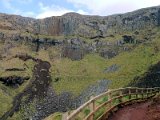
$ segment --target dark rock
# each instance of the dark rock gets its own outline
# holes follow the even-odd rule
[[[159,87],[160,85],[160,62],[158,62],[158,63],[150,67],[147,72],[140,76],[135,77],[132,83],[128,85],[130,86],[133,85],[131,86],[144,87],[142,88],[146,87],[151,88],[155,87]]]
[[[134,32],[135,35],[139,35],[139,32],[137,31]]]
[[[93,40],[95,41],[91,44],[95,45],[96,48],[101,47],[106,45],[106,43],[99,40],[100,39],[95,39],[97,40]]]
[[[122,35],[124,43],[130,43],[131,44],[136,43],[136,42],[132,36],[124,35],[123,37]]]
[[[64,42],[58,40],[47,38],[33,38],[32,41],[32,43],[34,43],[36,47],[36,50],[34,51],[38,52],[40,50],[38,49],[45,48],[46,49],[50,46],[60,45]]]
[[[24,61],[26,61],[30,59],[34,61],[38,61],[38,59],[36,59],[31,56],[27,54],[16,54],[18,55],[14,56],[14,58],[18,58]]]
[[[14,76],[10,76],[8,77],[2,77],[1,76],[0,81],[4,82],[2,83],[5,84],[7,86],[17,87],[17,86],[22,84],[25,80],[29,80],[31,78],[29,77],[24,77]]]
[[[98,39],[102,38],[106,38],[102,35],[97,35],[99,36],[94,36],[89,39],[93,39],[100,38]]]
[[[84,56],[86,52],[85,49],[84,41],[83,43],[82,40],[78,39],[69,39],[71,40],[67,40],[67,44],[65,44],[62,50],[62,55],[63,57],[67,57],[73,60],[81,60]]]
[[[125,44],[126,43],[122,40],[117,40],[119,41],[115,41],[117,42],[115,43],[117,46],[121,46]]]
[[[67,57],[73,60],[81,60],[84,56],[84,52],[82,48],[75,47],[71,46],[65,46],[62,51],[63,51],[62,55],[63,57]]]
[[[22,68],[10,68],[5,70],[6,71],[25,71],[25,68],[20,69]]]
[[[113,50],[109,50],[111,49],[108,50],[104,50],[100,51],[100,55],[105,58],[109,59],[115,57],[118,53]]]

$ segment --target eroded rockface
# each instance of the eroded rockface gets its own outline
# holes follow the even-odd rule
[[[73,60],[79,60],[83,58],[87,53],[94,52],[98,53],[101,56],[105,58],[111,58],[117,55],[122,51],[127,51],[131,49],[124,45],[127,44],[136,44],[147,41],[152,39],[151,37],[152,29],[160,26],[160,6],[142,9],[124,14],[113,15],[109,16],[96,16],[82,15],[75,13],[68,13],[61,16],[56,16],[50,17],[43,19],[36,19],[30,18],[14,15],[0,14],[0,43],[4,43],[9,45],[6,45],[6,50],[14,46],[9,44],[9,43],[17,41],[17,42],[22,43],[24,42],[31,46],[32,50],[37,51],[40,49],[46,49],[51,46],[58,46],[62,52],[60,57],[67,57]],[[106,42],[108,37],[114,39],[115,34],[121,35],[122,39],[116,40],[115,37],[116,43],[105,42],[101,39],[105,38]],[[147,30],[148,35],[145,34],[146,37],[141,40],[135,38],[136,35],[139,35],[141,30]],[[127,35],[127,32],[133,32],[134,35]],[[87,43],[83,42],[87,40],[84,39],[88,39],[91,41]],[[55,38],[63,36],[63,39]]]
[[[75,37],[63,39],[61,40],[52,38],[48,38],[47,36],[43,38],[30,36],[25,36],[18,34],[7,36],[1,32],[4,36],[0,40],[2,42],[4,42],[5,46],[6,47],[2,48],[5,54],[9,49],[16,47],[14,44],[22,44],[23,41],[26,45],[29,45],[33,52],[34,51],[38,52],[40,49],[44,49],[46,50],[51,47],[58,47],[61,57],[67,57],[73,60],[79,60],[83,58],[86,54],[95,52],[96,53],[105,58],[111,58],[119,54],[119,52],[123,51],[127,51],[130,49],[124,44],[139,44],[134,37],[135,36],[130,36],[126,35],[121,37],[122,38],[115,41],[116,42],[111,42],[101,41],[100,39],[96,38],[97,39],[92,39],[91,42],[85,42],[87,41],[83,38]]]
[[[139,29],[154,28],[152,27],[159,26],[160,24],[160,7],[158,6],[154,7],[142,9],[132,12],[124,14],[113,15],[109,16],[102,17],[100,16],[96,16],[82,15],[75,13],[68,13],[64,15],[55,17],[56,16],[43,19],[36,19],[23,17],[14,15],[0,14],[0,28],[6,30],[19,30],[22,32],[36,33],[46,35],[53,35],[51,36],[60,35],[77,35],[90,38],[97,37],[103,37],[117,33],[120,33],[126,31],[133,31]]]
[[[150,37],[154,34],[151,30],[160,25],[159,12],[160,7],[158,6],[156,7],[148,8],[139,10],[129,13],[118,15],[114,15],[105,17],[95,16],[90,16],[82,15],[74,13],[69,13],[62,16],[56,17],[51,17],[44,19],[40,19],[40,20],[13,15],[0,14],[0,25],[8,27],[1,27],[0,38],[0,42],[7,44],[4,51],[13,47],[13,45],[8,43],[16,42],[21,43],[25,42],[31,47],[33,51],[38,51],[41,49],[46,49],[52,46],[58,46],[61,52],[61,57],[67,57],[73,60],[79,60],[83,58],[87,53],[96,52],[101,56],[105,58],[111,58],[116,56],[122,51],[126,51],[130,50],[126,44],[137,44],[153,39]],[[115,33],[120,35],[122,39],[116,38],[114,42],[106,42],[100,39],[104,37],[107,41],[107,37],[114,38]],[[142,33],[136,30],[143,30],[143,29],[147,30],[148,35],[145,35],[146,37],[139,40],[135,36]],[[128,32],[134,32],[133,35],[129,35],[125,34],[122,35],[119,33],[123,33]],[[63,36],[63,39],[54,38],[53,36]],[[86,38],[90,38],[90,42],[86,42]],[[9,27],[7,32],[5,31]]]
[[[71,58],[73,60],[81,60],[84,56],[86,54],[91,52],[93,48],[93,47],[85,42],[85,41],[78,38],[74,38],[64,41],[64,44],[62,48],[62,56],[65,57]]]

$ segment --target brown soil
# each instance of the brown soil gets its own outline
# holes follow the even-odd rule
[[[160,120],[160,97],[157,97],[152,100],[153,101],[148,101],[144,103],[137,103],[127,106],[123,108],[122,108],[112,115],[108,120]]]

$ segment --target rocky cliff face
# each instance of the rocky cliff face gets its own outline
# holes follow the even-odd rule
[[[75,13],[68,13],[62,16],[52,17],[47,18],[43,19],[35,19],[29,18],[13,15],[0,14],[0,29],[7,30],[18,30],[16,31],[35,33],[54,36],[57,35],[77,35],[90,38],[98,36],[102,36],[103,37],[117,33],[123,32],[126,31],[133,31],[139,29],[144,29],[147,27],[151,28],[160,25],[160,6],[149,8],[148,8],[135,11],[130,13],[114,15],[105,17],[97,16],[92,16],[82,15]]]
[[[34,50],[37,51],[41,48],[45,48],[48,46],[60,45],[62,49],[62,56],[71,58],[73,60],[77,60],[82,59],[85,54],[91,52],[98,52],[102,57],[107,58],[111,58],[117,55],[121,50],[125,51],[129,49],[123,44],[137,44],[138,42],[135,36],[139,34],[138,30],[150,30],[146,33],[150,33],[153,28],[160,26],[160,6],[155,7],[147,8],[124,14],[113,15],[104,17],[100,16],[94,16],[82,15],[75,13],[68,13],[62,16],[52,17],[47,18],[43,19],[36,19],[30,18],[14,15],[0,14],[0,42],[9,41],[25,41],[34,46]],[[116,39],[115,43],[108,42],[104,42],[99,39],[108,39],[108,37]],[[66,37],[72,36],[71,38],[67,38],[67,40],[63,39],[57,39],[52,37],[54,36],[68,36]],[[130,32],[134,33],[134,36],[127,35],[126,32]],[[86,43],[84,39],[90,39],[92,43]],[[120,39],[114,38],[117,34],[121,35]],[[143,40],[149,40],[148,38]],[[150,36],[152,35],[147,35]]]

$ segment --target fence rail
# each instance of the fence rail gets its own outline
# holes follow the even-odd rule
[[[81,106],[77,109],[72,112],[72,113],[65,115],[64,120],[100,120],[103,118],[107,119],[109,113],[112,109],[121,104],[127,102],[134,100],[142,100],[150,98],[156,95],[156,94],[160,92],[160,87],[150,88],[144,88],[130,87],[126,87],[128,88],[123,88],[110,90],[95,97],[93,97],[87,102]]]

